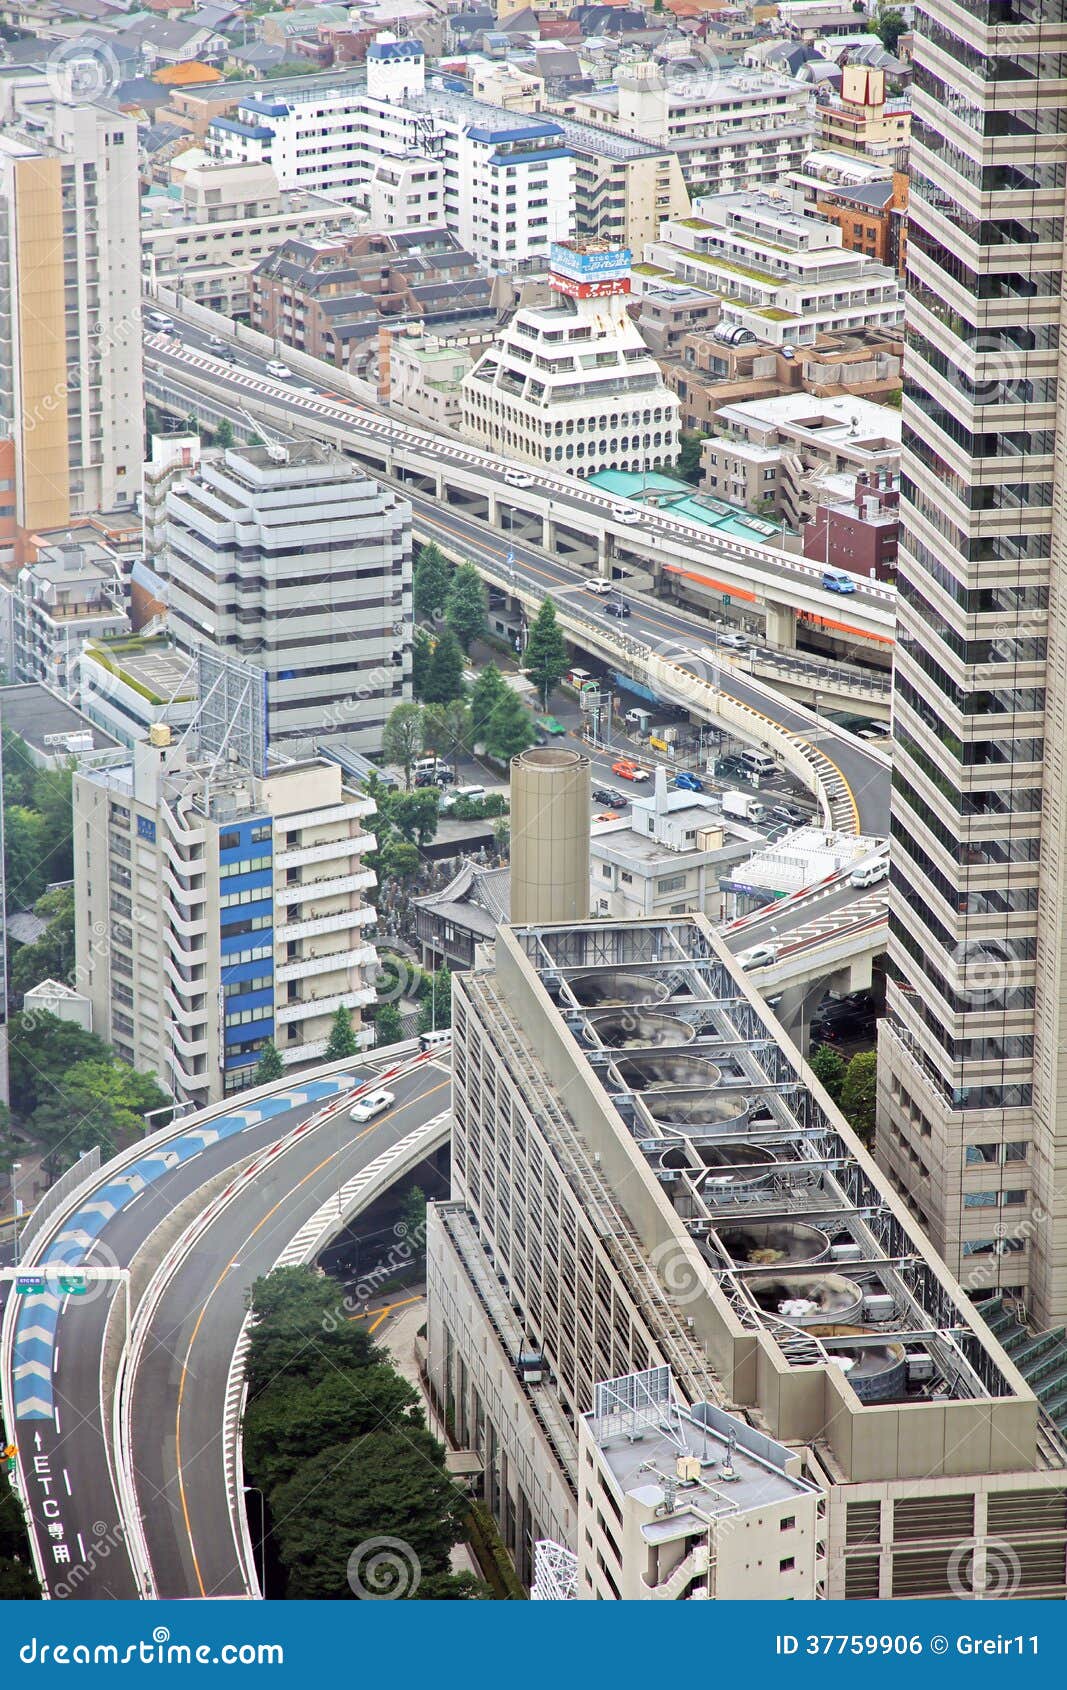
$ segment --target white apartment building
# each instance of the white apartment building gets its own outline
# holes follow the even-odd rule
[[[694,217],[667,220],[658,239],[645,246],[646,265],[638,276],[670,277],[719,296],[722,323],[748,330],[758,340],[779,346],[813,345],[819,333],[869,327],[893,328],[903,322],[904,297],[901,284],[891,268],[843,247],[840,227],[804,212],[801,192],[792,190],[773,194],[744,192],[696,201]]]
[[[651,798],[634,798],[628,817],[592,826],[590,842],[590,909],[594,915],[624,920],[677,914],[697,910],[715,922],[720,918],[722,902],[719,880],[751,851],[755,830],[725,825],[720,808],[710,798],[687,791],[667,791],[665,770],[661,764],[656,770],[656,788]]]
[[[804,157],[814,132],[812,86],[766,71],[732,70],[727,73],[689,72],[650,61],[619,67],[612,85],[550,103],[548,109],[618,131],[631,139],[669,149],[675,156],[691,197],[780,184]]]
[[[142,446],[141,282],[136,120],[118,110],[90,103],[67,105],[54,99],[44,79],[0,94],[0,392],[0,427],[15,440],[16,523],[25,532],[62,527],[78,514],[132,507],[138,492]]]
[[[290,447],[236,447],[203,462],[166,494],[164,544],[157,568],[168,586],[170,631],[179,649],[191,652],[204,643],[249,659],[267,675],[269,743],[287,754],[303,753],[315,743],[334,739],[361,753],[379,751],[384,724],[395,705],[410,695],[411,505],[354,468],[340,453],[311,440]]]
[[[130,760],[74,775],[76,956],[78,984],[92,1002],[92,1026],[126,1062],[157,1075],[178,1099],[199,1108],[249,1084],[265,1042],[272,1038],[287,1064],[321,1057],[337,1007],[347,1008],[358,1028],[360,1008],[373,1001],[376,952],[366,936],[376,910],[363,900],[376,878],[361,860],[376,842],[360,826],[375,811],[372,799],[345,791],[339,766],[324,759],[268,765],[265,777],[190,748],[161,725],[134,747]]]
[[[123,585],[116,557],[103,546],[64,542],[39,548],[36,562],[23,568],[11,585],[0,585],[0,658],[11,682],[41,681],[75,704],[79,694],[79,658],[85,642],[92,637],[129,631]]]
[[[606,469],[646,472],[678,456],[680,400],[664,383],[658,366],[625,308],[630,283],[629,252],[606,242],[578,241],[556,244],[551,251],[549,281],[558,298],[551,306],[521,306],[463,380],[463,434],[482,445],[537,464],[558,464],[579,476]]]
[[[368,210],[382,161],[436,160],[441,172],[443,207],[432,221],[447,226],[467,249],[495,270],[510,271],[545,260],[550,243],[572,234],[574,214],[574,164],[559,124],[549,118],[507,112],[443,87],[426,87],[424,51],[420,43],[382,35],[368,47],[366,84],[315,85],[283,94],[251,94],[243,100],[235,117],[216,118],[209,127],[208,144],[216,157],[229,162],[271,162],[283,189],[298,188],[331,195]]]
[[[319,237],[354,231],[365,219],[352,207],[323,195],[298,189],[280,190],[276,170],[269,164],[223,164],[206,157],[202,165],[182,168],[180,182],[170,189],[152,188],[141,200],[141,218],[144,265],[149,279],[177,289],[187,298],[228,315],[247,315],[249,308],[249,277],[258,261],[290,236]]]

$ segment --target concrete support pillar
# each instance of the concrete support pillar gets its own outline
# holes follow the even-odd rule
[[[766,616],[766,639],[768,645],[784,650],[793,650],[796,646],[796,612],[790,607],[765,603],[764,608]]]
[[[556,555],[556,523],[547,513],[542,516],[541,523],[541,548],[551,554]]]

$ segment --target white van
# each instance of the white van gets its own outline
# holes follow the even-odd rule
[[[852,872],[849,877],[850,885],[857,888],[869,887],[882,881],[889,875],[889,861],[884,857],[880,857],[863,864]]]
[[[454,807],[457,800],[464,799],[474,801],[480,801],[488,795],[485,787],[481,785],[469,785],[467,786],[455,786],[446,791],[440,802],[439,810],[446,812]]]
[[[438,758],[434,755],[420,757],[412,764],[412,770],[415,775],[422,773],[436,774],[439,766]]]
[[[765,751],[747,750],[740,755],[740,763],[743,773],[753,780],[758,780],[774,774],[777,769],[777,764],[773,756]]]
[[[437,1049],[450,1044],[452,1039],[452,1029],[444,1029],[424,1033],[419,1036],[420,1051],[427,1051]]]

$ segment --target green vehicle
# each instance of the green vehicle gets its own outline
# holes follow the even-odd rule
[[[553,737],[557,737],[565,734],[567,730],[557,719],[551,716],[545,716],[536,719],[536,726],[546,734]]]

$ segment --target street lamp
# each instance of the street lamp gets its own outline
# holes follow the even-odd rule
[[[11,1178],[13,1213],[13,1265],[17,1268],[19,1261],[19,1221],[20,1217],[19,1204],[17,1193],[17,1177],[22,1165],[21,1161],[16,1160],[11,1163]]]
[[[265,1597],[265,1500],[263,1490],[259,1487],[247,1484],[242,1487],[245,1495],[255,1493],[259,1499],[259,1515],[260,1519],[259,1548],[260,1568],[259,1575],[261,1596]]]

